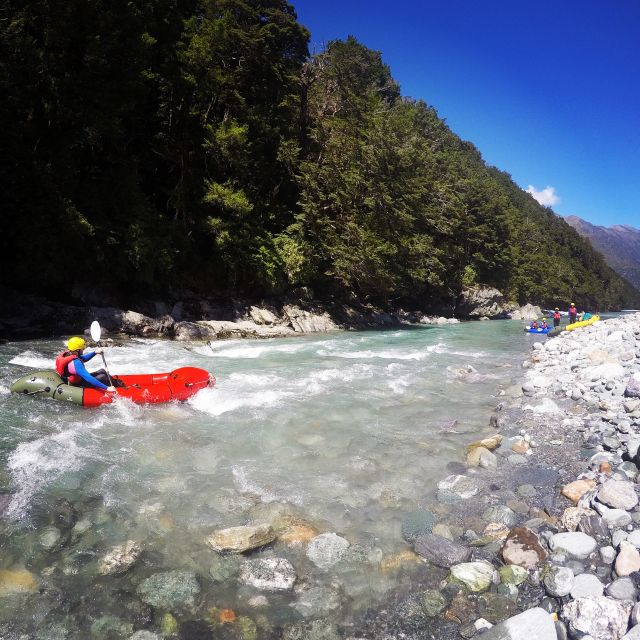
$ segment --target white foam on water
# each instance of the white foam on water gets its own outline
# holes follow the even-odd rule
[[[88,460],[94,460],[99,456],[88,449],[84,449],[77,443],[79,433],[72,428],[40,439],[19,444],[8,460],[7,467],[18,489],[14,495],[6,513],[7,517],[14,519],[20,519],[28,513],[30,504],[34,496],[59,477],[66,473],[80,470]]]
[[[211,344],[208,353],[205,348],[196,348],[197,352],[203,355],[211,357],[250,359],[260,358],[264,355],[273,354],[291,354],[296,353],[304,349],[306,345],[301,342],[297,344],[271,344],[269,340],[262,340],[257,344],[247,345],[245,341],[242,345],[235,344],[230,346],[227,344]]]
[[[285,398],[294,393],[274,390],[246,390],[241,393],[233,390],[225,390],[222,386],[217,388],[208,388],[199,392],[188,401],[191,406],[200,411],[213,416],[217,416],[240,409],[253,408],[267,408],[276,406]]]
[[[43,356],[42,354],[29,350],[20,354],[9,361],[9,364],[13,364],[39,369],[45,369],[54,370],[54,358]]]
[[[272,488],[266,488],[256,481],[249,478],[246,468],[239,465],[233,465],[231,469],[234,484],[238,492],[242,494],[246,493],[258,495],[263,503],[280,502],[288,502],[300,506],[304,504],[301,496],[294,494],[289,494],[277,491]]]
[[[0,384],[0,395],[3,395],[10,394],[10,388],[4,385]]]
[[[269,408],[278,406],[287,401],[303,401],[313,396],[332,392],[341,385],[358,379],[374,377],[376,368],[371,365],[357,364],[343,369],[319,369],[301,377],[295,374],[285,375],[246,373],[233,373],[226,379],[221,380],[215,387],[202,390],[188,401],[192,406],[200,411],[216,416],[241,409],[252,408]]]
[[[324,349],[320,349],[316,352],[318,356],[327,357],[334,357],[350,359],[372,359],[377,358],[381,359],[404,360],[423,360],[429,357],[430,351],[426,349],[419,351],[409,352],[398,350],[388,350],[376,351],[372,350],[352,351],[333,351]]]
[[[400,395],[405,394],[407,390],[415,381],[415,376],[409,375],[405,375],[388,380],[387,383],[388,387],[392,390],[393,393]]]

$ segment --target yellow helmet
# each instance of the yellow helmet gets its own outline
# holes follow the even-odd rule
[[[86,344],[85,340],[80,337],[73,337],[68,340],[67,346],[69,351],[83,350],[85,348]]]
[[[569,306],[575,306],[575,302],[571,302],[571,305]]]

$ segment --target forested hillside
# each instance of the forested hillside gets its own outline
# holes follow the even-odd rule
[[[66,2],[1,0],[0,61],[0,180],[3,211],[1,280],[17,289],[68,298],[77,282],[121,291],[163,294],[170,287],[222,295],[277,296],[301,286],[311,286],[317,298],[346,298],[423,308],[456,297],[464,284],[494,284],[515,301],[548,304],[572,298],[599,308],[638,305],[638,296],[571,227],[516,186],[507,175],[485,165],[475,147],[457,137],[427,103],[404,97],[380,55],[352,39],[331,42],[321,54],[308,57],[308,31],[298,22],[293,6],[281,0],[152,0],[140,4],[115,0],[70,0]]]

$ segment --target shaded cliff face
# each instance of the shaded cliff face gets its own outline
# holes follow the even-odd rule
[[[627,225],[615,225],[611,227],[596,226],[576,216],[569,216],[564,219],[581,235],[587,238],[592,244],[604,257],[606,261],[613,269],[636,287],[640,289],[640,230]]]

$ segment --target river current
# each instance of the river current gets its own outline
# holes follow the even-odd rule
[[[520,365],[534,337],[523,334],[520,321],[491,321],[387,331],[349,332],[257,341],[235,340],[204,344],[134,339],[106,349],[111,373],[144,373],[166,371],[189,364],[214,373],[218,383],[183,404],[137,406],[123,400],[97,410],[9,394],[10,382],[32,370],[51,368],[64,339],[0,344],[0,479],[5,507],[0,527],[0,636],[68,638],[93,637],[123,637],[142,625],[158,631],[158,616],[137,619],[131,612],[137,583],[154,572],[178,569],[195,571],[202,588],[198,607],[182,616],[196,618],[212,607],[230,609],[255,621],[258,639],[262,629],[324,611],[333,592],[341,594],[331,612],[337,618],[371,605],[398,587],[402,574],[381,570],[386,558],[400,557],[408,547],[400,532],[404,515],[434,502],[435,486],[451,461],[462,461],[465,444],[490,432],[489,416],[501,397],[521,376]],[[266,594],[259,616],[247,604],[257,592],[235,580],[222,580],[209,569],[216,554],[203,543],[213,530],[267,520],[280,512],[290,512],[320,532],[334,532],[348,540],[361,556],[322,573],[309,567],[302,547],[279,550],[298,570],[298,583],[322,590],[307,600],[300,590],[287,594]],[[145,549],[137,565],[124,576],[102,577],[96,571],[97,560],[115,545],[132,538]],[[37,587],[20,589],[3,586],[2,580],[28,575]],[[101,636],[95,624],[106,616],[117,621]]]

